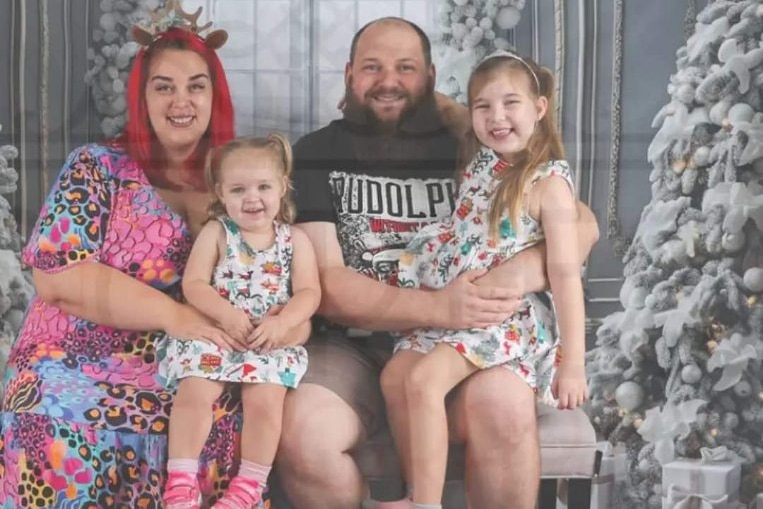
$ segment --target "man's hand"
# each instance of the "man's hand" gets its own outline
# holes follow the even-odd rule
[[[435,303],[438,317],[433,325],[438,327],[454,329],[482,328],[500,323],[516,312],[520,303],[520,296],[508,289],[492,286],[478,286],[475,280],[487,273],[487,269],[466,271],[455,280],[442,289],[435,291]]]

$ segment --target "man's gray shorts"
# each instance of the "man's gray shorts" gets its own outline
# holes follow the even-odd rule
[[[338,395],[354,410],[361,420],[369,437],[386,425],[385,407],[380,385],[380,375],[385,363],[391,358],[393,341],[388,334],[379,333],[366,337],[351,337],[340,331],[328,331],[314,335],[305,345],[308,352],[309,364],[307,372],[300,383],[316,384],[326,388]]]

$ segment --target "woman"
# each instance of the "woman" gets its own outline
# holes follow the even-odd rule
[[[233,138],[233,112],[227,82],[213,44],[198,35],[194,26],[175,26],[152,36],[133,63],[128,88],[129,121],[123,136],[105,145],[89,145],[73,151],[59,174],[22,255],[24,262],[31,266],[38,295],[31,304],[9,357],[0,427],[0,507],[160,508],[167,451],[167,424],[174,391],[165,387],[156,370],[164,335],[203,339],[227,348],[242,348],[216,325],[178,299],[181,277],[194,235],[202,224],[208,199],[202,176],[206,150]],[[235,461],[240,423],[238,394],[226,392],[214,407],[215,425],[201,457],[199,473],[202,492],[214,502],[236,471]],[[291,336],[304,341],[310,330],[306,322]]]

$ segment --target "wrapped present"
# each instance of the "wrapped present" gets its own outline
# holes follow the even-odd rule
[[[741,476],[741,468],[737,457],[728,451],[724,448],[706,449],[702,452],[703,459],[681,459],[670,462],[663,465],[662,476],[663,496],[667,498],[671,509],[684,499],[701,500],[705,505],[700,504],[696,507],[725,507],[717,504],[726,504],[735,502],[738,498]],[[695,506],[684,506],[688,509]],[[713,503],[717,505],[706,506]],[[693,502],[695,505],[700,502]]]
[[[627,470],[627,456],[623,444],[619,444],[614,447],[607,441],[597,443],[597,462],[594,476],[592,480],[591,495],[591,509],[614,509],[613,502],[618,484],[625,482]]]
[[[745,505],[737,501],[729,501],[726,495],[712,498],[701,495],[681,493],[674,492],[670,495],[662,498],[662,509],[745,509]]]

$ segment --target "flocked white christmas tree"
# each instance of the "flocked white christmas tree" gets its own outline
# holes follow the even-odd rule
[[[763,490],[763,394],[761,364],[763,354],[763,140],[763,0],[716,0],[699,12],[694,33],[677,53],[677,69],[668,86],[671,101],[657,113],[653,125],[658,131],[648,149],[652,198],[643,212],[632,244],[625,257],[625,280],[619,296],[625,310],[608,316],[597,332],[597,346],[587,356],[592,399],[591,414],[598,431],[614,443],[625,442],[628,453],[629,484],[620,497],[622,507],[660,507],[661,465],[675,457],[698,457],[700,448],[726,446],[743,462],[741,496],[744,503]]]
[[[22,272],[20,261],[21,240],[11,206],[3,195],[14,193],[17,188],[18,173],[10,164],[12,160],[18,157],[18,152],[16,148],[10,145],[0,146],[0,381],[5,369],[9,349],[17,334],[26,308],[33,293],[33,289],[28,272]],[[2,387],[0,383],[0,400],[2,400]]]

